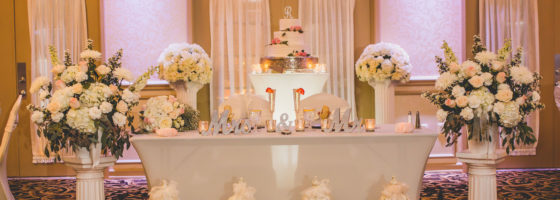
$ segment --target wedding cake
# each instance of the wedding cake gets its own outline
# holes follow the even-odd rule
[[[276,72],[292,71],[297,70],[303,70],[310,66],[314,66],[317,62],[319,58],[313,57],[312,58],[310,53],[306,48],[304,36],[304,31],[301,25],[301,19],[293,19],[291,16],[291,7],[285,7],[285,17],[279,21],[279,31],[275,31],[273,34],[273,38],[271,42],[267,47],[267,57],[261,58],[261,64],[266,68]]]

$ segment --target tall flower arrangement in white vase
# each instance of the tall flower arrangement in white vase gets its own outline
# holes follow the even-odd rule
[[[444,123],[442,130],[446,136],[448,145],[454,144],[461,134],[462,127],[466,126],[468,131],[469,149],[475,153],[493,153],[497,143],[501,138],[501,144],[505,146],[508,153],[515,148],[515,144],[533,144],[536,140],[532,128],[527,125],[527,117],[531,112],[545,108],[540,101],[539,82],[541,77],[538,73],[532,72],[522,64],[522,50],[518,49],[513,58],[509,58],[511,53],[511,41],[507,41],[497,54],[486,50],[479,37],[475,35],[473,49],[474,59],[465,61],[459,64],[451,48],[444,42],[442,48],[445,52],[445,59],[435,56],[439,69],[440,76],[436,81],[435,86],[437,90],[424,93],[423,96],[438,107],[437,118]]]
[[[131,72],[121,67],[122,50],[119,51],[105,63],[100,62],[101,53],[93,50],[92,41],[88,39],[87,48],[80,55],[81,60],[74,64],[69,53],[65,52],[65,57],[63,61],[58,60],[56,49],[50,46],[53,78],[52,82],[46,77],[39,77],[35,79],[30,88],[30,93],[37,93],[40,101],[36,106],[32,104],[27,107],[31,112],[32,122],[38,125],[38,134],[44,136],[49,140],[44,152],[49,156],[50,152],[55,153],[56,158],[60,159],[59,152],[70,146],[75,152],[81,149],[91,150],[97,148],[103,153],[108,153],[117,158],[121,156],[124,150],[130,146],[129,140],[130,134],[135,129],[132,125],[133,116],[130,110],[139,103],[139,91],[144,88],[149,74],[143,76],[127,88],[122,85],[122,81],[132,81]]]
[[[160,78],[168,81],[170,85],[176,92],[178,98],[181,103],[186,104],[196,109],[197,105],[196,98],[197,92],[206,84],[210,82],[213,75],[210,58],[203,48],[196,44],[180,43],[175,44],[172,44],[161,53],[158,60]]]
[[[382,42],[376,44],[368,45],[364,50],[360,57],[355,64],[356,75],[360,81],[367,82],[374,88],[375,96],[375,116],[376,122],[380,124],[389,123],[393,123],[394,114],[394,86],[393,81],[409,82],[410,76],[411,67],[408,54],[399,46],[395,44]]]

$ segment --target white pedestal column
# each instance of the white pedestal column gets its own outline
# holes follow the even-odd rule
[[[203,85],[197,82],[193,82],[177,81],[178,82],[174,82],[170,83],[170,87],[176,91],[176,95],[179,101],[180,102],[187,105],[191,106],[193,109],[197,110],[197,95],[198,91],[205,85]]]
[[[389,124],[394,123],[394,98],[395,94],[394,89],[394,85],[391,80],[387,80],[383,81],[369,81],[368,84],[374,88],[375,98],[375,118],[376,124]]]
[[[71,167],[75,170],[77,174],[76,176],[77,180],[76,189],[76,200],[105,200],[104,189],[104,169],[115,164],[116,158],[112,157],[101,157],[98,165],[92,166],[91,159],[83,159],[76,157],[69,157],[64,159],[65,164]]]
[[[463,162],[467,164],[468,168],[469,183],[468,188],[468,200],[497,200],[496,165],[504,160],[506,156],[505,152],[500,151],[492,154],[478,154],[466,152],[457,153],[457,156],[460,162]]]

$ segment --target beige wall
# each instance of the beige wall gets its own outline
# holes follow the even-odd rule
[[[554,12],[560,9],[560,2],[552,0],[540,0],[539,4],[540,50],[541,71],[543,75],[542,88],[543,100],[547,107],[544,111],[540,112],[540,141],[537,156],[509,157],[500,167],[506,168],[517,167],[560,167],[560,144],[560,137],[558,133],[560,129],[560,114],[554,105],[552,94],[553,86],[553,55],[560,52],[560,21],[560,12]],[[30,65],[30,51],[26,1],[0,1],[0,8],[0,47],[0,63],[3,68],[1,76],[1,84],[0,91],[3,95],[0,98],[2,128],[7,117],[7,113],[16,97],[15,90],[15,62],[24,62]],[[20,123],[13,136],[10,147],[8,159],[8,176],[48,176],[73,175],[72,170],[59,164],[49,165],[37,165],[31,164],[31,155],[29,127],[29,112],[22,110],[20,114]],[[356,5],[354,17],[355,28],[354,32],[355,57],[357,58],[365,46],[375,42],[375,5],[377,0],[356,0]],[[193,29],[193,42],[198,43],[210,53],[209,1],[205,0],[192,1]],[[374,117],[373,89],[365,83],[356,81],[356,101],[359,117]],[[96,41],[101,41],[101,29],[100,0],[86,0],[88,24],[88,36]],[[472,35],[478,32],[478,16],[477,1],[465,1],[466,21],[465,45],[467,49],[467,56],[471,58],[470,51]],[[413,82],[406,85],[397,86],[397,98],[424,103],[417,95],[421,91],[430,88],[432,83]],[[271,31],[278,29],[278,21],[283,15],[283,6],[290,5],[294,10],[293,14],[297,16],[297,0],[287,0],[285,1],[270,1],[271,21]],[[207,85],[198,94],[198,107],[203,119],[209,119],[209,89]],[[115,168],[117,172],[113,174],[142,175],[141,166],[137,164],[118,164]],[[174,93],[166,86],[156,86],[149,86],[143,93],[143,99],[152,96]],[[428,167],[452,163],[456,160],[443,160],[434,158],[430,159]],[[96,49],[101,49],[100,43],[96,42]],[[28,98],[22,103],[29,104]]]

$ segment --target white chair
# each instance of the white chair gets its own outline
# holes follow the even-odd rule
[[[317,112],[321,111],[321,110],[324,105],[328,106],[330,111],[334,113],[335,109],[340,108],[340,111],[341,117],[344,112],[350,108],[348,102],[343,99],[333,95],[325,93],[320,93],[308,97],[302,100],[301,103],[301,108],[306,109],[314,109],[316,113]]]
[[[223,112],[223,109],[225,105],[231,106],[233,115],[233,119],[243,119],[248,118],[250,111],[255,110],[261,110],[261,121],[272,118],[269,109],[269,105],[268,101],[256,95],[236,95],[232,96],[219,105],[219,113]]]
[[[12,200],[15,199],[12,194],[9,187],[7,176],[7,156],[9,145],[10,140],[12,133],[16,127],[18,122],[18,112],[21,104],[22,96],[23,95],[19,95],[10,112],[8,120],[5,128],[4,133],[0,147],[0,179],[1,190],[0,191],[0,199]]]

